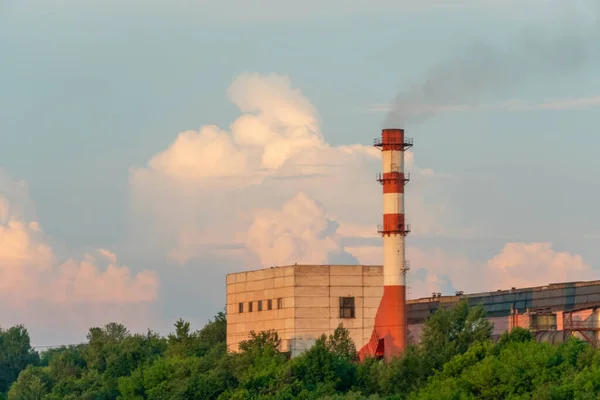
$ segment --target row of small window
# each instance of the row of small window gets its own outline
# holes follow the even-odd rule
[[[269,300],[265,300],[266,304],[266,310],[272,310],[273,308],[273,300],[271,299],[267,299]],[[279,309],[283,308],[283,300],[282,298],[278,298],[277,300],[276,298],[276,303],[277,309]],[[263,300],[256,301],[257,305],[257,311],[263,311]],[[250,301],[252,302],[248,302],[248,312],[252,312],[254,311],[253,306],[254,302]],[[243,313],[244,311],[244,303],[240,301],[239,306],[239,310],[238,308],[239,313]]]
[[[339,297],[339,318],[350,319],[355,317],[355,297]],[[273,310],[273,300],[269,298],[266,302],[266,310]],[[263,300],[257,300],[257,312],[263,311]],[[276,303],[277,309],[283,308],[283,298],[278,298]],[[255,310],[253,308],[254,302],[250,301],[252,302],[248,302],[248,312],[252,312]],[[244,302],[240,302],[238,312],[240,313],[244,313]]]

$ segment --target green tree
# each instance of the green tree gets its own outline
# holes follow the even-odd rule
[[[180,319],[175,322],[175,332],[168,335],[168,345],[167,354],[170,356],[177,356],[184,357],[196,354],[197,350],[197,342],[190,327],[190,323],[181,319]]]
[[[281,340],[276,330],[268,330],[259,332],[251,331],[249,332],[250,339],[240,342],[238,346],[241,353],[250,353],[263,350],[266,348],[271,348],[277,350],[281,347]]]
[[[157,348],[156,357],[147,357],[143,363],[137,363],[137,368],[128,375],[121,375],[118,380],[119,399],[124,400],[160,399],[215,399],[228,388],[236,386],[237,382],[233,376],[233,368],[230,355],[226,352],[226,320],[223,314],[219,313],[214,320],[210,320],[200,331],[192,332],[190,324],[180,318],[174,325],[175,329],[173,333],[169,334],[166,343],[166,348]],[[160,354],[165,355],[161,359]]]
[[[200,360],[198,368],[191,377],[190,388],[201,399],[217,399],[219,395],[228,389],[239,385],[238,380],[233,373],[234,368],[233,361],[233,357],[227,353],[227,348],[226,343],[222,342],[217,344],[206,354]],[[280,363],[286,361],[276,360]]]
[[[249,398],[252,399],[271,394],[277,391],[276,385],[278,373],[281,371],[288,358],[280,352],[281,341],[275,329],[261,332],[250,332],[250,339],[243,341],[238,346],[240,351],[232,358],[232,363],[237,388],[228,391],[221,396],[222,399]]]
[[[207,353],[215,346],[221,343],[226,343],[227,337],[227,331],[226,333],[227,325],[226,316],[224,312],[219,312],[213,320],[209,320],[208,322],[197,334],[199,341],[200,355],[203,355]]]
[[[374,358],[367,358],[357,365],[357,379],[353,389],[365,395],[373,395],[379,393],[381,390],[380,382],[382,373],[385,369],[386,365]]]
[[[505,336],[503,341],[494,346],[488,343],[481,342],[474,345],[465,353],[454,357],[451,361],[445,364],[443,370],[434,375],[419,392],[412,393],[411,399],[502,399],[507,398],[556,399],[576,399],[597,398],[600,393],[600,384],[593,380],[599,376],[595,365],[587,365],[581,369],[581,360],[588,356],[589,346],[577,340],[571,340],[560,346],[555,346],[530,340],[530,336],[521,331],[516,330]]]
[[[492,323],[486,318],[485,311],[481,305],[470,307],[467,300],[463,300],[450,309],[439,309],[428,318],[425,324],[421,342],[421,346],[427,359],[427,368],[431,370],[438,370],[454,356],[466,352],[473,343],[486,341],[490,340],[493,328]]]
[[[537,343],[529,330],[517,329],[502,335],[495,345],[490,340],[491,326],[485,318],[482,307],[470,307],[464,302],[451,309],[437,311],[427,320],[421,345],[407,347],[401,357],[389,362],[368,359],[358,363],[355,347],[347,330],[340,325],[332,335],[320,337],[310,349],[293,359],[280,352],[281,341],[276,331],[252,332],[249,339],[241,343],[239,353],[227,353],[225,315],[220,313],[200,330],[192,332],[189,323],[182,320],[176,321],[174,332],[165,338],[149,330],[146,334],[130,334],[123,325],[111,324],[90,330],[87,344],[49,350],[40,357],[30,347],[24,327],[2,332],[3,366],[9,365],[17,370],[18,377],[9,388],[7,400],[202,400],[206,399],[235,400],[388,399],[568,399],[578,400],[600,398],[600,350],[574,338],[559,346]],[[1,373],[8,377],[6,367]]]
[[[351,389],[356,380],[357,372],[356,364],[347,358],[347,354],[338,354],[330,350],[326,335],[322,335],[311,348],[289,362],[282,376],[282,382],[288,391],[295,396],[316,396],[313,398],[321,398],[328,395],[333,395],[337,392],[346,392]]]
[[[41,356],[41,364],[47,367],[47,373],[53,384],[52,393],[64,397],[77,392],[79,381],[87,370],[87,364],[84,356],[85,346],[80,345],[76,346],[62,347],[45,351]]]
[[[51,385],[51,380],[47,373],[47,368],[30,365],[21,372],[16,382],[12,386],[8,394],[8,400],[43,400],[45,395],[49,393],[49,389]]]
[[[380,376],[379,384],[381,388],[381,392],[389,396],[396,395],[403,396],[407,396],[410,392],[426,383],[427,379],[433,372],[427,365],[427,356],[422,349],[413,345],[406,347],[401,357],[395,359],[388,363]]]
[[[192,332],[189,322],[179,319],[175,324],[175,332],[168,335],[168,340],[169,346],[167,352],[168,356],[190,356],[194,355],[201,356],[209,352],[213,346],[226,342],[226,318],[224,312],[219,312],[214,319],[209,320],[207,324],[199,331]]]
[[[391,396],[405,397],[427,384],[428,379],[438,371],[441,371],[446,363],[456,356],[467,352],[472,345],[479,343],[489,343],[491,337],[492,325],[485,317],[483,306],[470,307],[467,301],[463,300],[449,309],[440,308],[426,320],[420,346],[408,345],[401,357],[390,362],[381,375],[379,382],[382,393]]]
[[[535,340],[533,333],[526,329],[520,327],[516,327],[509,332],[504,332],[500,337],[496,345],[492,350],[495,355],[499,354],[501,350],[511,343],[521,343],[530,342]]]
[[[13,382],[17,380],[20,372],[24,370],[29,365],[39,365],[39,354],[32,348],[29,335],[27,330],[23,325],[18,325],[5,330],[0,327],[0,393],[6,393]]]
[[[130,335],[130,333],[124,325],[115,323],[109,323],[103,328],[95,327],[90,329],[87,335],[88,342],[86,359],[89,368],[95,369],[102,373],[105,371],[107,364],[107,358],[113,346]]]
[[[348,330],[344,328],[342,324],[338,324],[340,325],[335,329],[334,333],[330,335],[326,342],[326,346],[329,350],[329,351],[342,357],[350,361],[358,362],[358,356],[354,342],[351,338]]]

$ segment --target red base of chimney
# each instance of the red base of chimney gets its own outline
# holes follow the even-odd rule
[[[359,358],[362,360],[368,357],[372,357],[383,358],[388,361],[401,355],[407,343],[406,305],[406,295],[405,286],[384,286],[384,293],[375,318],[375,322],[373,332],[369,342],[362,347],[359,352]]]

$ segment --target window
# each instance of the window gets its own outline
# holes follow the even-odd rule
[[[248,305],[248,312],[253,312],[253,302],[249,302]]]
[[[239,304],[239,313],[243,313],[244,311],[244,304],[245,303],[241,302]]]
[[[268,300],[267,301],[267,308],[268,310],[272,310],[272,300],[270,299]]]
[[[340,297],[339,299],[340,313],[340,318],[355,318],[355,298],[353,297]]]
[[[277,308],[279,309],[283,308],[283,300],[282,298],[278,298],[277,301]]]
[[[262,311],[262,300],[259,300],[258,303],[258,311]]]

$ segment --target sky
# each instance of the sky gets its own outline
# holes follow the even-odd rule
[[[180,316],[199,328],[224,307],[226,273],[294,263],[382,263],[381,239],[376,231],[382,212],[381,188],[374,178],[380,170],[380,152],[371,145],[383,127],[404,127],[416,145],[406,154],[411,181],[406,188],[406,215],[413,228],[407,242],[409,296],[416,299],[433,293],[476,292],[565,281],[600,279],[599,181],[600,65],[598,0],[446,1],[312,1],[146,1],[0,0],[0,326],[26,325],[36,346],[83,342],[88,328],[116,320],[134,331],[154,330],[166,333]]]

